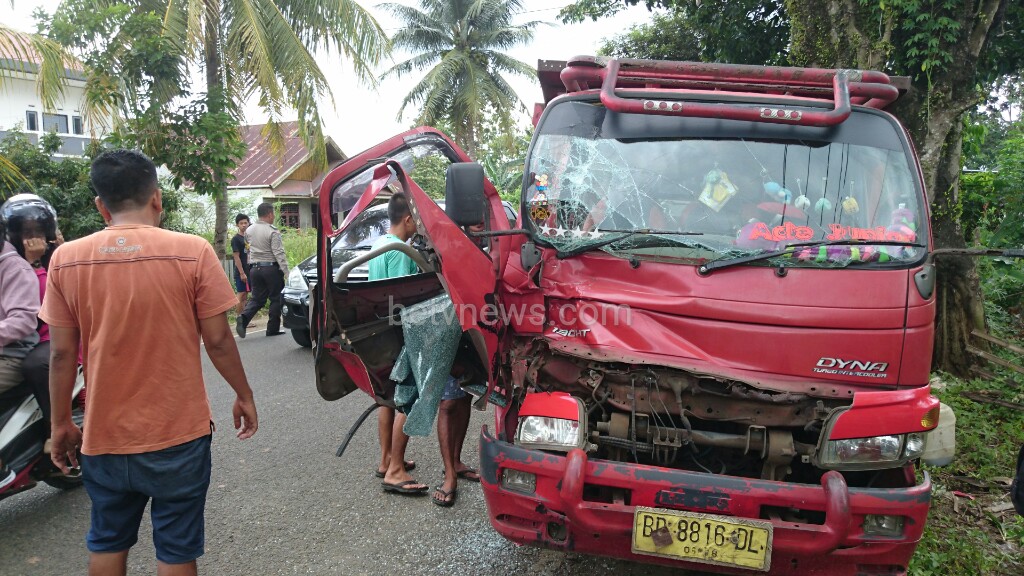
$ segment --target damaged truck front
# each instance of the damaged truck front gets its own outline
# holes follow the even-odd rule
[[[535,116],[536,129],[526,162],[519,231],[496,226],[476,237],[465,229],[482,205],[487,221],[498,222],[498,198],[489,184],[479,187],[451,175],[445,212],[430,206],[397,161],[377,168],[378,191],[391,178],[413,197],[425,255],[423,279],[369,293],[339,281],[319,297],[318,384],[326,398],[339,396],[336,380],[347,379],[387,403],[386,368],[402,336],[383,327],[387,303],[419,301],[444,291],[450,295],[465,333],[461,354],[476,366],[477,392],[496,406],[495,426],[482,431],[480,459],[484,493],[493,527],[517,543],[723,573],[820,574],[903,574],[922,534],[930,502],[930,480],[916,463],[949,461],[952,453],[936,439],[953,433],[928,385],[935,316],[927,205],[918,162],[904,128],[884,109],[899,95],[886,76],[877,72],[758,67],[581,58],[539,71],[548,102]]]

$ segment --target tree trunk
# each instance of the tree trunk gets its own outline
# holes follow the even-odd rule
[[[225,98],[223,80],[220,39],[220,0],[207,0],[205,4],[206,11],[205,26],[204,51],[207,92],[207,110],[210,114],[223,112],[225,108]],[[228,202],[226,185],[218,175],[215,180],[213,193],[215,208],[214,249],[220,260],[227,260],[226,241],[228,215]]]
[[[985,325],[983,299],[976,262],[973,258],[947,256],[936,259],[937,287],[936,295],[937,311],[933,367],[963,376],[968,375],[974,359],[966,350],[972,329],[983,329]],[[938,153],[938,163],[930,173],[934,175],[932,194],[932,232],[937,247],[960,248],[967,247],[958,217],[959,211],[958,188],[961,160],[963,123],[957,117]]]
[[[469,115],[466,119],[464,126],[462,129],[464,131],[461,139],[460,146],[462,146],[464,151],[471,159],[475,161],[477,157],[476,133],[477,129],[473,116]]]
[[[907,128],[918,150],[925,187],[932,210],[930,227],[937,248],[961,248],[966,246],[959,220],[959,180],[962,145],[962,115],[979,100],[974,87],[979,58],[1000,7],[1007,0],[981,0],[977,5],[967,1],[961,9],[959,23],[968,34],[950,48],[955,64],[933,75],[930,85],[918,76],[909,92],[898,100],[893,111]],[[791,57],[796,64],[812,66],[879,69],[885,61],[883,49],[891,38],[893,21],[881,22],[866,17],[865,7],[849,0],[785,0],[791,20],[793,43]],[[969,258],[942,257],[936,262],[937,278],[936,300],[937,310],[932,368],[966,376],[974,359],[966,352],[971,329],[984,327],[983,300],[975,261]]]

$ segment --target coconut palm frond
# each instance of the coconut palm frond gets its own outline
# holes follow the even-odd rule
[[[368,11],[353,0],[332,0],[320,2],[313,2],[306,0],[278,0],[274,3],[303,45],[313,50],[326,49],[336,51],[350,62],[359,79],[372,84],[376,81],[372,70],[391,52],[390,43],[384,31]]]
[[[485,51],[489,61],[494,69],[502,72],[530,77],[536,74],[535,68],[519,60],[497,51],[488,50]]]
[[[6,157],[0,153],[0,183],[6,188],[10,190],[15,190],[24,185],[32,186],[31,184],[22,173],[19,168]]]
[[[522,10],[523,3],[519,0],[419,0],[419,9],[395,4],[386,4],[382,7],[404,24],[391,38],[393,47],[412,53],[410,57],[387,70],[380,78],[401,77],[417,71],[426,71],[423,77],[404,98],[399,114],[400,119],[407,106],[420,105],[420,119],[428,123],[444,121],[455,127],[460,143],[473,155],[478,132],[486,119],[485,110],[493,110],[502,124],[511,124],[510,115],[525,108],[502,74],[533,75],[533,68],[501,52],[533,39],[533,29],[540,23],[513,24],[513,20]]]
[[[65,94],[65,87],[69,76],[83,69],[83,65],[72,55],[59,44],[52,40],[37,34],[27,34],[0,24],[0,82],[27,77],[24,75],[36,75],[36,89],[45,109],[55,109]]]
[[[390,69],[384,72],[381,76],[381,80],[392,77],[399,78],[413,71],[420,71],[433,66],[443,58],[442,54],[437,51],[432,53],[425,53],[419,54],[403,62],[397,64]]]

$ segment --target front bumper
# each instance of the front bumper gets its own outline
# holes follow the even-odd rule
[[[761,520],[762,506],[825,512],[825,522],[821,525],[770,520],[774,528],[770,574],[887,574],[903,574],[921,536],[930,503],[930,480],[926,473],[922,483],[909,488],[848,488],[841,473],[827,472],[819,486],[725,476],[593,459],[577,448],[565,457],[518,447],[492,437],[485,426],[481,434],[480,471],[491,524],[501,535],[517,543],[697,570],[737,574],[762,574],[754,571],[634,554],[631,548],[635,506],[683,510]],[[861,528],[866,514],[904,515],[904,533],[898,537],[867,536]],[[500,485],[502,470],[508,468],[536,474],[536,491],[531,496],[503,489]],[[589,501],[585,495],[601,487],[625,490],[627,504]]]
[[[282,312],[282,322],[285,329],[294,330],[309,330],[308,311],[309,291],[295,291],[284,289],[281,296],[283,305]]]

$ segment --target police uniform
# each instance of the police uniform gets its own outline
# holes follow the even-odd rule
[[[281,295],[289,269],[287,258],[284,250],[280,231],[274,225],[258,220],[246,229],[245,236],[250,248],[249,253],[249,280],[252,292],[238,322],[245,327],[269,299],[269,317],[266,334],[272,335],[281,333],[280,325],[282,304]]]

